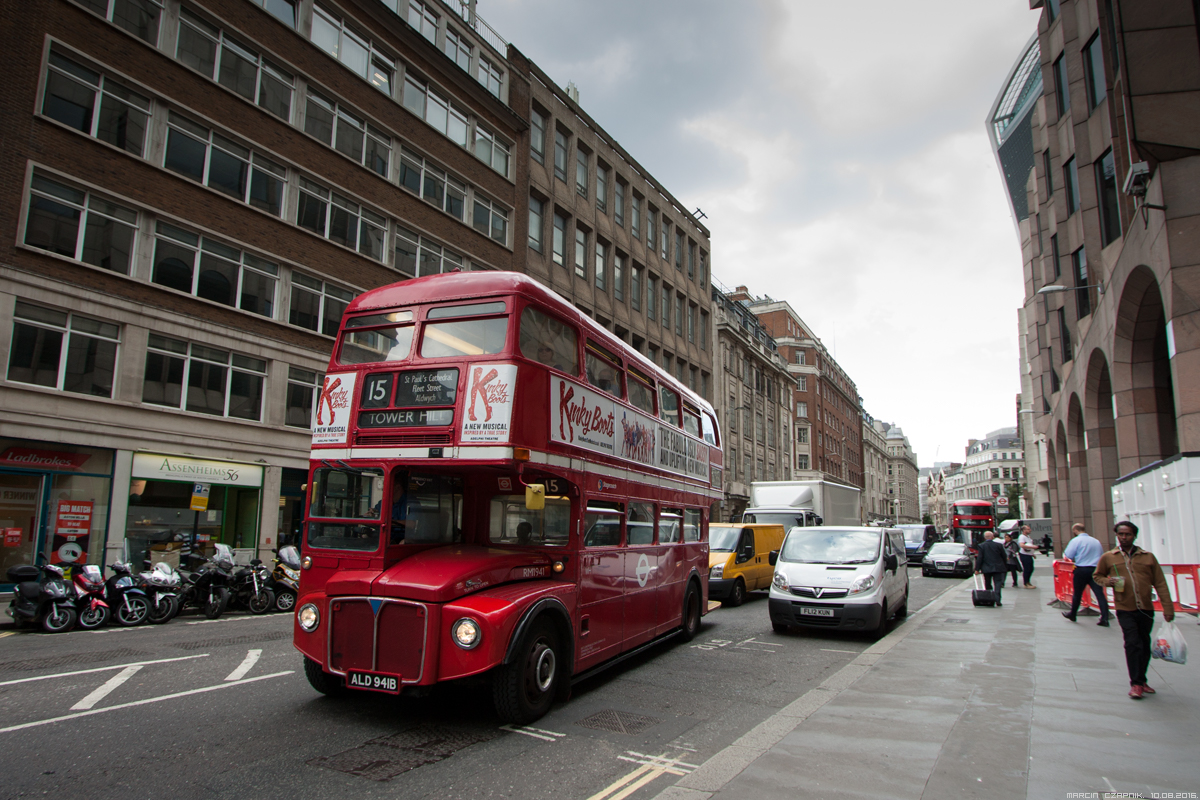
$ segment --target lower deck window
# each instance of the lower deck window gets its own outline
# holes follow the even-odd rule
[[[570,501],[565,498],[547,497],[543,510],[531,510],[526,508],[524,495],[506,495],[495,495],[490,503],[489,542],[496,544],[543,546],[564,546],[568,543],[570,528]]]

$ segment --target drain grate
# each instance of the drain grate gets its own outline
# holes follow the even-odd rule
[[[262,641],[270,641],[288,639],[294,634],[290,631],[280,631],[262,634],[216,638],[179,643],[174,646],[184,650],[193,650],[237,645]]]
[[[82,653],[53,657],[19,660],[0,663],[0,672],[7,671],[34,670],[97,663],[116,659],[146,657],[153,656],[152,652],[128,648],[110,650],[91,653]]]
[[[385,781],[410,770],[448,758],[458,751],[499,736],[499,731],[492,728],[477,727],[453,728],[435,725],[422,725],[390,735],[370,740],[356,747],[333,756],[313,758],[308,764],[378,781]]]
[[[965,624],[970,622],[970,620],[966,618],[947,618],[943,621],[947,623],[952,623]]]
[[[587,728],[625,734],[636,734],[659,723],[659,719],[617,710],[605,710],[578,721],[577,725]]]

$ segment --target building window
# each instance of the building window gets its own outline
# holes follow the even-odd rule
[[[586,266],[587,244],[587,233],[577,226],[575,232],[575,257],[574,261],[575,269],[575,274],[579,277],[586,279],[587,275]]]
[[[369,41],[355,34],[343,25],[341,21],[316,5],[313,10],[311,41],[316,45],[387,95],[391,96],[396,64],[392,59],[378,52]]]
[[[1073,350],[1070,332],[1064,308],[1060,308],[1056,311],[1060,332],[1060,336],[1062,344],[1062,363],[1071,362]]]
[[[642,306],[642,285],[644,268],[635,264],[632,268],[631,273],[630,298],[630,303],[633,309],[640,311]]]
[[[658,291],[658,280],[654,275],[649,275],[647,282],[647,305],[646,310],[647,318],[651,320],[656,320],[656,314]]]
[[[77,130],[141,157],[143,153],[150,113],[150,100],[118,83],[60,55],[52,48],[50,55],[42,106],[42,114]]]
[[[684,235],[683,230],[677,227],[675,231],[674,245],[675,249],[674,253],[675,265],[677,270],[683,270],[684,248]],[[691,277],[691,271],[689,271],[689,277]]]
[[[556,212],[554,215],[554,224],[552,244],[552,255],[554,263],[558,264],[565,267],[565,245],[567,222],[566,217],[561,214]]]
[[[602,213],[607,213],[608,182],[609,170],[597,161],[596,174],[596,209]]]
[[[159,221],[156,227],[152,279],[154,283],[218,303],[274,319],[275,302],[279,269],[278,265],[237,249]]]
[[[799,365],[806,365],[806,354],[804,350],[797,350],[795,354],[796,364]]]
[[[683,295],[675,294],[674,305],[675,334],[683,336],[684,330]]]
[[[81,0],[83,5],[128,32],[152,45],[157,45],[160,19],[162,12],[162,4],[151,0]]]
[[[807,392],[807,376],[799,376],[797,379],[797,386],[798,390],[803,392]]]
[[[488,200],[476,194],[473,201],[473,227],[481,233],[488,236],[503,245],[507,245],[507,231],[509,212],[493,201]]]
[[[198,413],[256,421],[260,419],[264,383],[267,362],[227,351],[149,334],[142,401],[146,403],[184,409]]]
[[[383,0],[387,6],[399,6],[392,9],[405,18],[409,25],[432,43],[436,41],[439,18],[433,11],[420,0]]]
[[[707,272],[707,253],[701,250],[699,260],[699,282],[702,286],[707,287],[708,283]]]
[[[799,401],[796,405],[796,416],[800,418],[808,418],[808,404],[804,401]]]
[[[578,194],[584,198],[588,198],[589,186],[588,182],[589,176],[588,154],[581,149],[577,149],[576,162],[576,189]]]
[[[615,300],[624,301],[625,297],[624,283],[625,273],[625,257],[619,253],[614,253],[613,264],[613,295]]]
[[[1070,108],[1069,86],[1066,68],[1065,54],[1060,56],[1053,64],[1053,71],[1057,108],[1059,117],[1063,117]]]
[[[567,177],[568,137],[563,131],[556,129],[555,134],[554,173],[556,178],[566,183]]]
[[[700,328],[699,337],[701,350],[707,351],[709,323],[709,313],[701,309],[700,314]]]
[[[631,234],[634,239],[640,239],[641,209],[642,199],[634,193],[631,199],[631,227],[630,225]]]
[[[531,156],[538,164],[544,164],[546,136],[546,117],[535,108],[531,113],[531,131],[530,135],[531,145]]]
[[[656,241],[655,229],[657,213],[653,206],[649,206],[648,209],[646,222],[647,232],[647,246],[651,253],[654,253]]]
[[[137,212],[96,195],[50,180],[35,170],[32,181],[24,241],[26,245],[44,250],[125,275],[130,273],[137,231]]]
[[[809,428],[805,426],[798,426],[796,430],[797,432],[797,443],[806,444],[809,442]]]
[[[1121,236],[1121,229],[1113,152],[1110,148],[1094,165],[1100,214],[1102,244],[1106,246]]]
[[[416,277],[449,272],[455,269],[464,269],[464,260],[461,256],[429,239],[398,225],[396,229],[395,268],[410,277]]]
[[[467,146],[467,115],[422,81],[406,72],[404,86],[403,105],[448,138],[463,147]]]
[[[797,469],[804,470],[809,470],[809,456],[806,454],[797,454]]]
[[[1079,206],[1080,200],[1078,188],[1078,178],[1076,161],[1073,156],[1064,166],[1064,182],[1066,193],[1067,206],[1068,214],[1072,214],[1079,210]]]
[[[464,71],[469,72],[472,50],[472,46],[470,42],[453,28],[448,26],[446,30],[443,49],[446,55]]]
[[[662,217],[660,229],[660,248],[661,256],[664,262],[669,262],[669,245],[671,225],[664,212]],[[678,262],[675,266],[679,267]]]
[[[299,182],[299,195],[296,224],[338,244],[357,251],[381,263],[384,258],[387,222],[384,217],[361,206],[340,195],[303,178]]]
[[[336,336],[344,312],[348,304],[354,297],[354,293],[334,286],[328,283],[294,271],[291,277],[292,284],[289,323],[330,336]]]
[[[1051,169],[1051,157],[1048,149],[1042,152],[1043,172],[1046,182],[1046,193],[1047,197],[1053,196],[1054,186],[1053,177]]]
[[[687,338],[690,343],[695,343],[695,329],[697,306],[693,304],[688,304],[687,311]]]
[[[694,242],[688,241],[687,272],[689,278],[693,280],[695,276],[696,254],[696,246]]]
[[[1083,50],[1082,54],[1089,112],[1095,109],[1106,98],[1106,84],[1101,40],[1097,32]]]
[[[529,212],[528,243],[529,247],[540,253],[543,252],[543,239],[544,203],[531,195],[529,202]]]
[[[613,218],[616,225],[623,228],[624,224],[625,198],[625,185],[618,179],[614,184],[614,193]]]
[[[256,4],[261,6],[278,19],[294,29],[296,26],[296,4],[297,0],[251,0]]]
[[[1051,236],[1051,254],[1053,277],[1055,279],[1059,278],[1061,274],[1060,256],[1057,233]]]
[[[595,249],[595,272],[594,276],[596,288],[602,291],[606,291],[607,271],[607,246],[597,239]]]
[[[1089,314],[1091,310],[1090,303],[1090,289],[1082,288],[1088,285],[1088,272],[1085,248],[1081,247],[1072,254],[1073,275],[1076,287],[1077,319],[1081,319]]]
[[[341,107],[310,90],[307,96],[305,112],[305,131],[325,144],[334,148],[351,159],[384,177],[388,176],[392,144],[390,136]]]
[[[68,392],[100,397],[111,397],[119,339],[119,329],[117,325],[70,313],[40,307],[17,300],[15,305],[13,335],[11,343],[7,380],[42,386]]]
[[[476,77],[479,83],[485,87],[492,94],[498,98],[500,97],[503,74],[496,66],[486,59],[481,57],[478,62]]]
[[[287,176],[285,168],[239,144],[175,113],[170,112],[164,167],[275,216],[281,216],[283,209],[283,192]]]
[[[662,327],[670,329],[670,313],[671,287],[664,282],[661,293],[661,308],[660,306]]]
[[[179,61],[286,121],[290,121],[294,82],[291,74],[263,58],[254,50],[232,39],[222,31],[197,17],[183,8],[180,12],[180,22],[176,54]]]
[[[285,426],[310,429],[315,413],[315,401],[323,385],[324,375],[318,373],[289,366],[285,413]]]
[[[477,125],[475,131],[475,140],[474,149],[475,155],[493,168],[497,172],[506,177],[508,176],[510,150],[509,145],[505,143],[494,134],[482,127]]]
[[[400,185],[428,201],[460,221],[464,221],[466,206],[466,185],[449,176],[416,153],[402,146],[401,150]]]

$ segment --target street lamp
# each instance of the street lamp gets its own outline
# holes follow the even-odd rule
[[[1104,288],[1102,284],[1078,286],[1074,286],[1070,287],[1057,284],[1044,286],[1037,290],[1037,294],[1042,295],[1072,291],[1073,290],[1084,290],[1094,288],[1098,289],[1098,294],[1102,296],[1104,293]]]

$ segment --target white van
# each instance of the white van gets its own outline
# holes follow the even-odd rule
[[[783,632],[795,626],[870,632],[878,638],[886,634],[889,619],[906,617],[909,586],[904,538],[899,529],[872,527],[812,527],[790,529],[780,552],[770,554],[775,570],[769,597],[769,613],[774,631]]]

